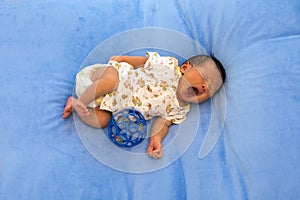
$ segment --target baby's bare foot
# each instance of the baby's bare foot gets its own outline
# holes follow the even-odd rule
[[[66,104],[64,108],[63,115],[62,113],[62,118],[63,118],[65,119],[69,117],[72,112],[72,105],[73,97],[71,96],[67,99]]]
[[[74,98],[73,97],[73,101],[72,105],[74,109],[80,117],[81,116],[85,116],[90,115],[89,109],[84,105],[81,101]]]

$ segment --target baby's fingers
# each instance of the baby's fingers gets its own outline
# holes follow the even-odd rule
[[[149,156],[155,159],[157,159],[161,157],[161,155],[159,154],[161,154],[159,150],[154,150],[154,148],[152,147],[148,147],[147,152]]]
[[[147,153],[149,156],[153,156],[152,155],[154,149],[153,146],[149,146],[147,149]]]
[[[162,157],[162,150],[155,150],[152,152],[152,156],[154,159],[158,159]]]

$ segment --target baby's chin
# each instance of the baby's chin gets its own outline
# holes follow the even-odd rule
[[[209,94],[205,94],[205,93],[201,95],[196,96],[198,95],[190,96],[189,97],[187,96],[183,97],[182,100],[187,103],[193,103],[198,104],[203,102],[209,99],[210,99],[210,98]]]

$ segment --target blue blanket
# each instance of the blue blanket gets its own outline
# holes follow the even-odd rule
[[[1,0],[0,5],[0,69],[0,199],[167,199],[300,199],[300,166],[300,126],[298,113],[300,109],[300,3],[296,0],[255,0],[249,1],[229,0],[225,1],[209,0],[125,1],[121,0],[75,1],[60,0],[25,1]],[[153,160],[143,153],[147,144],[147,139],[139,146],[131,150],[123,150],[111,144],[102,132],[88,127],[78,120],[76,113],[66,120],[60,118],[67,97],[73,94],[75,75],[83,66],[97,62],[105,63],[110,55],[127,54],[143,54],[148,50],[156,50],[163,54],[175,54],[181,63],[185,58],[198,53],[214,54],[225,66],[227,77],[224,87],[216,97],[199,105],[195,105],[184,124],[172,127],[164,142],[165,150],[163,159]]]

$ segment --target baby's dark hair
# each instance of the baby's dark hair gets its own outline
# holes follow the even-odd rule
[[[198,66],[205,62],[209,60],[213,60],[213,61],[216,65],[216,66],[218,69],[221,75],[221,76],[223,83],[225,82],[226,78],[226,73],[224,68],[222,64],[217,58],[212,55],[211,56],[205,55],[196,55],[198,56],[194,56],[185,61],[185,63],[188,62],[194,66]]]

